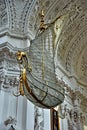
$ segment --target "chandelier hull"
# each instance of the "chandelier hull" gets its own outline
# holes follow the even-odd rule
[[[35,105],[42,108],[46,108],[49,109],[53,107],[57,106],[57,105],[62,103],[64,99],[64,89],[61,89],[63,88],[59,85],[49,81],[44,81],[40,80],[35,77],[29,72],[27,72],[26,80],[24,77],[24,86],[23,90],[24,88],[24,93],[27,98],[28,99]]]

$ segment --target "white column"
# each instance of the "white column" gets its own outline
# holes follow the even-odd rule
[[[50,117],[51,119],[50,114],[50,110],[46,109],[44,109],[44,130],[51,130],[51,125],[50,122],[51,120]]]
[[[65,119],[60,119],[60,130],[68,130],[68,125],[66,117]]]
[[[1,96],[0,96],[2,100],[1,99],[0,105],[1,109],[0,107],[2,113],[1,114],[1,118],[2,122],[6,120],[8,117],[8,113],[9,109],[8,111],[9,98],[9,94],[6,92],[1,91]]]
[[[4,92],[0,90],[0,125],[2,123],[4,119],[2,119],[3,107],[4,109],[3,105],[4,107]]]
[[[18,130],[25,130],[26,128],[26,119],[27,105],[27,101],[24,97],[20,96],[19,98],[18,96],[18,102],[17,115],[17,126]]]
[[[26,124],[26,130],[34,130],[34,106],[28,99],[27,102],[27,111]]]

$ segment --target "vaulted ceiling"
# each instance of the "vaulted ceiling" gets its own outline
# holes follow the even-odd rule
[[[67,15],[67,19],[61,31],[58,41],[57,54],[57,58],[59,62],[60,60],[60,64],[65,70],[70,75],[68,76],[73,76],[78,82],[79,83],[84,86],[87,86],[87,58],[86,60],[87,52],[87,1],[85,0],[38,0],[0,0],[0,33],[6,29],[7,29],[9,33],[13,33],[22,35],[26,36],[26,35],[30,37],[30,38],[34,38],[35,35],[39,27],[40,21],[40,13],[42,9],[43,9],[45,16],[44,21],[45,19],[45,23],[49,23],[61,15],[63,16]]]

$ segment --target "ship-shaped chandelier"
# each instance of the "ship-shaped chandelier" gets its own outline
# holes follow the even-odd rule
[[[60,85],[57,81],[55,71],[54,56],[55,58],[55,32],[54,30],[55,22],[52,23],[48,26],[44,24],[44,14],[42,10],[41,18],[41,22],[39,30],[40,32],[35,38],[35,39],[31,41],[29,49],[29,52],[25,53],[20,51],[18,51],[17,55],[17,59],[21,69],[20,80],[20,93],[21,95],[25,95],[31,102],[40,107],[49,109],[54,107],[60,104],[64,101],[64,95],[65,91],[62,85]]]

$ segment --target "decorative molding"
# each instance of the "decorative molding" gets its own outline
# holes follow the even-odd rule
[[[8,20],[7,16],[6,5],[5,0],[1,0],[0,3],[0,27],[5,26],[8,24]]]

